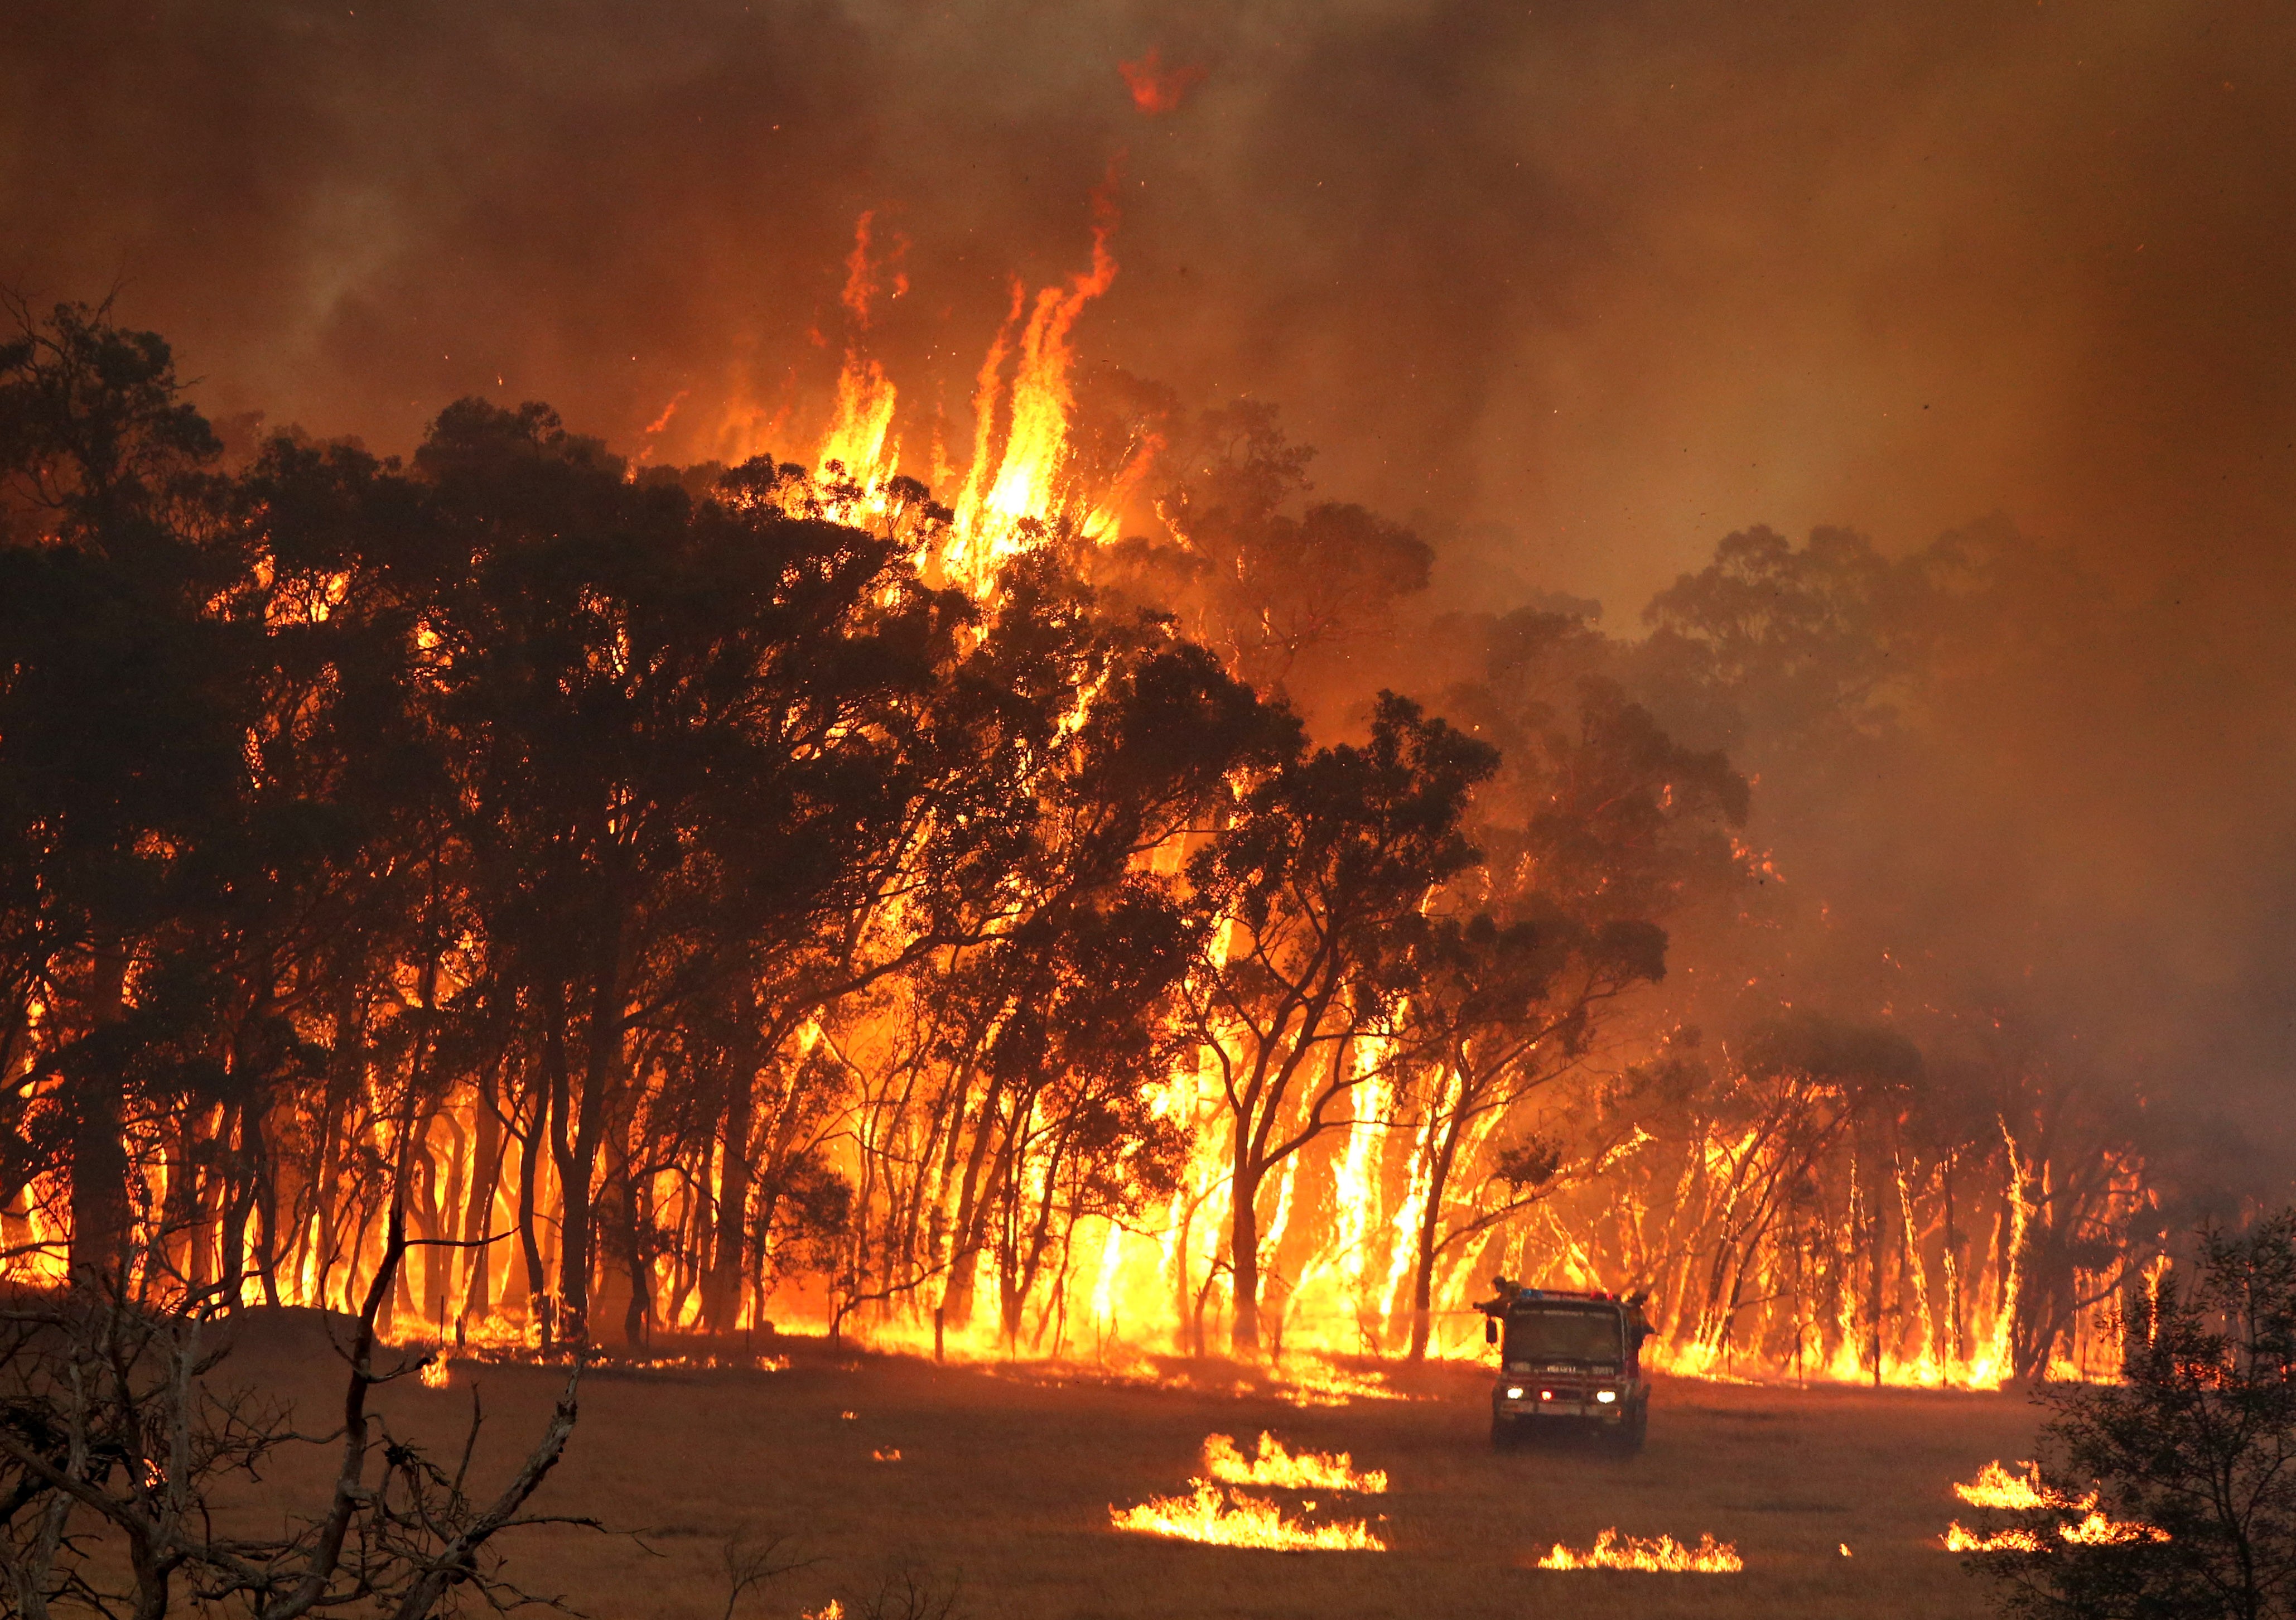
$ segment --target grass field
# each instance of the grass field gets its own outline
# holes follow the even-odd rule
[[[1495,1453],[1487,1441],[1486,1375],[1466,1369],[1430,1370],[1417,1399],[1300,1410],[1271,1399],[1122,1387],[784,1345],[795,1364],[783,1372],[596,1369],[585,1383],[579,1428],[536,1509],[594,1515],[644,1534],[644,1544],[567,1529],[527,1530],[508,1543],[512,1575],[600,1619],[718,1620],[726,1610],[724,1544],[736,1534],[783,1533],[817,1562],[743,1598],[736,1615],[791,1620],[836,1598],[855,1616],[888,1577],[906,1571],[939,1588],[961,1582],[959,1612],[986,1620],[1203,1620],[1209,1616],[1976,1616],[1988,1613],[1985,1592],[1935,1541],[1958,1507],[1948,1487],[1989,1459],[2030,1455],[2035,1413],[2016,1395],[1788,1389],[1663,1381],[1653,1401],[1647,1450],[1631,1460],[1571,1444]],[[1387,1495],[1318,1500],[1315,1518],[1370,1517],[1390,1551],[1287,1553],[1216,1548],[1113,1532],[1108,1509],[1185,1490],[1207,1433],[1234,1434],[1246,1447],[1261,1430],[1390,1472]],[[466,1419],[474,1381],[489,1416],[480,1462],[490,1489],[540,1423],[561,1379],[542,1369],[456,1365],[447,1391],[397,1384],[383,1397],[394,1427],[442,1442]],[[1634,1535],[1715,1536],[1736,1544],[1747,1567],[1728,1575],[1539,1571],[1531,1566],[1557,1540],[1581,1548],[1611,1525]],[[252,1336],[234,1364],[324,1403],[334,1368],[309,1323]]]

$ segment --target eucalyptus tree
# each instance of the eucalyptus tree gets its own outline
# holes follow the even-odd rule
[[[1240,1353],[1261,1347],[1261,1196],[1273,1171],[1311,1142],[1345,1123],[1334,1106],[1375,1071],[1363,1040],[1395,1032],[1414,941],[1423,929],[1423,909],[1437,888],[1473,865],[1478,854],[1464,829],[1470,791],[1496,769],[1495,752],[1393,694],[1382,695],[1366,740],[1294,753],[1244,795],[1234,822],[1190,862],[1196,902],[1215,923],[1203,930],[1182,1007],[1185,1028],[1210,1065],[1231,1128],[1229,1254],[1234,1302],[1232,1343]]]

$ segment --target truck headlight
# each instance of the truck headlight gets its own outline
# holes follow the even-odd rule
[[[1508,1386],[1505,1392],[1506,1398],[1510,1400],[1518,1400],[1521,1398],[1524,1392],[1521,1386]]]
[[[1607,1389],[1595,1392],[1595,1398],[1598,1403],[1614,1403],[1618,1398],[1616,1391]]]

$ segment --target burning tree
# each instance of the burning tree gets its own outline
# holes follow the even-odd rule
[[[1430,555],[1406,529],[1307,494],[1307,456],[1259,406],[1184,416],[1162,391],[1115,379],[1079,407],[1067,380],[1072,322],[1114,273],[1103,238],[1092,269],[1018,312],[984,369],[975,465],[931,488],[901,473],[893,384],[865,351],[870,249],[856,251],[849,382],[822,464],[633,467],[535,406],[450,405],[409,463],[279,437],[226,473],[154,339],[68,309],[0,349],[0,1229],[16,1277],[55,1285],[137,1246],[217,1301],[363,1305],[399,1210],[414,1244],[374,1307],[377,1334],[559,1343],[764,1328],[779,1308],[889,1336],[949,1328],[1016,1349],[1091,1335],[1204,1348],[1206,1315],[1226,1311],[1231,1342],[1438,1354],[1469,1268],[1656,1291],[1681,1366],[1731,1356],[1848,1375],[1988,1378],[2102,1353],[2094,1320],[2159,1217],[2131,1124],[1952,1007],[1931,1018],[1922,1066],[1844,1064],[1785,1040],[1775,995],[1724,996],[1775,922],[1775,862],[1743,843],[1749,786],[1721,745],[1839,762],[1884,739],[1943,560],[1898,569],[1841,536],[1806,551],[1735,536],[1631,647],[1592,629],[1584,605],[1447,622],[1423,674],[1448,720],[1401,695],[1361,701]],[[1914,1017],[1830,1020],[1881,1052]]]
[[[1394,1027],[1410,941],[1427,895],[1475,859],[1461,827],[1468,790],[1496,766],[1493,752],[1390,695],[1382,698],[1366,746],[1326,749],[1289,762],[1245,800],[1236,824],[1194,859],[1192,876],[1224,925],[1207,933],[1207,950],[1186,1004],[1189,1030],[1213,1071],[1232,1125],[1229,1222],[1234,1346],[1250,1352],[1260,1346],[1261,1190],[1273,1169],[1341,1123],[1332,1109],[1379,1061],[1376,1046]]]

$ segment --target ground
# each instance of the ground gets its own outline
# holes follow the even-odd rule
[[[957,1612],[984,1620],[1205,1620],[1211,1616],[1610,1616],[1630,1603],[1635,1616],[1979,1616],[1989,1613],[1985,1591],[1936,1540],[1959,1508],[1948,1487],[1988,1460],[2030,1455],[2035,1410],[2016,1394],[1781,1388],[1664,1380],[1656,1388],[1646,1450],[1631,1459],[1575,1444],[1495,1452],[1488,1441],[1487,1373],[1447,1368],[1423,1376],[1423,1398],[1302,1410],[1269,1398],[1145,1388],[829,1351],[797,1343],[787,1371],[596,1369],[583,1386],[579,1428],[537,1509],[594,1515],[644,1539],[531,1529],[508,1542],[512,1575],[600,1619],[721,1620],[726,1615],[726,1542],[737,1534],[783,1534],[811,1564],[742,1598],[735,1616],[791,1620],[834,1599],[861,1616],[887,1577],[912,1572],[928,1588],[962,1585]],[[1319,1502],[1313,1518],[1370,1517],[1390,1551],[1291,1553],[1215,1548],[1112,1531],[1108,1509],[1185,1491],[1208,1433],[1233,1434],[1247,1449],[1261,1430],[1391,1475],[1384,1497],[1283,1496]],[[474,1382],[488,1415],[480,1467],[491,1489],[541,1422],[562,1378],[542,1369],[455,1364],[447,1391],[393,1385],[384,1401],[394,1424],[439,1440],[466,1419]],[[1558,1540],[1580,1548],[1612,1525],[1628,1534],[1734,1542],[1746,1569],[1726,1575],[1538,1571],[1533,1565]],[[321,1403],[333,1369],[313,1332],[250,1344],[238,1363]]]

